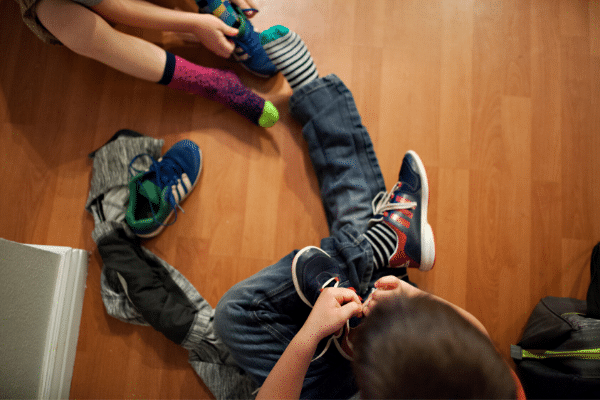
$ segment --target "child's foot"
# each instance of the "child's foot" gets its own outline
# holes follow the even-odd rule
[[[220,19],[228,25],[239,30],[238,35],[232,39],[236,46],[233,53],[234,60],[239,61],[244,68],[258,76],[265,78],[271,77],[277,73],[277,69],[271,62],[261,44],[259,35],[254,29],[243,10],[227,1],[215,0],[197,0],[200,12],[211,13]]]
[[[259,34],[255,31],[252,23],[248,20],[243,11],[234,5],[234,10],[237,14],[240,23],[238,35],[233,40],[236,45],[233,54],[234,59],[239,62],[248,70],[258,76],[265,78],[271,77],[277,73],[277,69],[270,60],[261,44],[260,38]]]
[[[299,251],[292,262],[292,280],[297,293],[305,304],[312,308],[316,302],[323,289],[330,287],[345,287],[348,282],[341,270],[332,258],[326,252],[319,248],[314,246],[308,246]],[[350,324],[346,323],[344,327],[325,341],[322,349],[313,361],[319,358],[325,354],[333,342],[342,356],[350,360],[352,359],[351,346],[348,341],[347,335],[350,330]]]
[[[277,25],[270,28],[260,34],[260,41],[270,60],[284,76],[290,85],[293,91],[319,77],[318,72],[308,49],[302,40],[296,33],[281,25]]]
[[[232,5],[229,1],[215,0],[196,0],[200,13],[209,13],[214,15],[228,25],[237,29],[239,25],[239,20],[237,14],[233,9]]]
[[[299,296],[305,304],[312,308],[323,289],[327,287],[338,287],[340,284],[340,278],[345,281],[339,268],[328,254],[320,248],[313,246],[309,246],[300,250],[293,259],[292,266],[292,277],[295,288]]]
[[[172,71],[172,75],[163,82],[169,87],[199,95],[227,106],[261,127],[269,128],[277,122],[279,115],[275,106],[247,88],[233,72],[200,66],[192,63],[178,56],[167,54],[167,63],[173,64],[165,68]]]
[[[258,120],[258,124],[260,127],[267,128],[271,127],[279,120],[279,115],[278,111],[271,101],[265,101],[263,111],[261,115]]]
[[[375,266],[380,267],[400,268],[405,267],[418,268],[423,271],[427,271],[434,267],[435,259],[435,247],[432,229],[427,220],[428,196],[428,182],[423,163],[417,154],[413,151],[408,151],[404,157],[399,175],[399,180],[389,193],[383,192],[379,193],[373,201],[373,210],[374,216],[369,223],[369,229],[365,234],[373,248]]]
[[[309,246],[302,249],[297,253],[292,262],[292,275],[294,286],[299,296],[305,304],[312,308],[317,300],[322,290],[329,287],[346,287],[348,282],[341,270],[330,256],[319,247]],[[325,341],[322,349],[313,361],[319,358],[325,354],[333,342],[342,356],[350,360],[352,359],[352,346],[348,339],[348,333],[350,332],[351,326],[355,326],[359,322],[357,318],[353,318],[339,331],[335,334],[331,336]]]

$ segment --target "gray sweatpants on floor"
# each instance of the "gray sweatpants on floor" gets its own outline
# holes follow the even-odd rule
[[[124,220],[129,198],[129,163],[136,155],[146,153],[158,160],[164,141],[144,136],[132,131],[123,130],[118,132],[108,143],[90,155],[94,159],[90,191],[85,207],[94,217],[95,227],[92,234],[103,260],[101,279],[101,295],[108,314],[125,322],[151,326],[189,351],[189,361],[196,372],[217,399],[252,398],[257,386],[234,362],[225,346],[215,334],[213,324],[214,310],[183,275],[173,267],[140,245],[140,241],[131,231]],[[141,157],[134,166],[139,170],[149,167],[149,158]]]

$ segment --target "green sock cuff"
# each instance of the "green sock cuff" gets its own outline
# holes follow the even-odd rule
[[[271,101],[266,101],[264,107],[263,111],[259,119],[259,126],[266,128],[273,126],[279,119],[279,115],[278,111]]]
[[[286,35],[290,31],[287,27],[280,25],[276,25],[260,33],[260,37],[261,45],[264,45],[268,43]]]

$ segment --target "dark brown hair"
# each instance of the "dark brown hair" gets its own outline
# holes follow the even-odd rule
[[[358,328],[353,340],[354,348],[353,368],[362,397],[368,399],[419,398],[516,398],[516,387],[508,366],[497,352],[489,338],[461,316],[451,307],[428,296],[420,296],[412,298],[399,297],[378,303]]]

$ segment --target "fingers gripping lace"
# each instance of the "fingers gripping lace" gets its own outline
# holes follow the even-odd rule
[[[415,208],[417,207],[417,203],[413,201],[409,202],[399,202],[401,203],[391,202],[394,196],[394,192],[399,188],[401,182],[397,182],[393,187],[390,192],[382,191],[376,195],[372,202],[373,215],[377,215],[381,214],[386,211],[391,210],[397,210]]]
[[[339,286],[339,278],[334,276],[326,281],[322,286],[321,289],[322,292],[325,288],[330,287],[329,284],[333,282],[335,282],[332,287],[334,288]]]
[[[248,46],[248,50],[242,49],[250,57],[263,51],[262,45],[259,38],[258,37],[248,40],[244,40],[244,45]],[[240,24],[245,24],[244,29],[254,29],[247,17],[244,13],[248,11],[258,12],[258,10],[251,8],[241,9],[238,5],[233,5],[235,10],[239,17]],[[259,35],[256,32],[255,36]],[[240,45],[235,47],[241,47]]]
[[[332,335],[328,340],[324,348],[319,355],[313,358],[311,362],[316,360],[323,356],[327,352],[333,340],[340,337],[343,333],[345,329],[340,329],[340,331]],[[338,277],[332,277],[325,282],[321,287],[321,291],[328,287],[334,287],[334,288],[339,286],[340,282]],[[346,323],[349,328],[349,320]],[[329,285],[333,282],[336,282],[331,286]]]
[[[349,319],[345,324],[345,330],[344,328],[340,328],[340,330],[331,336],[330,337],[327,342],[324,348],[318,356],[314,357],[311,361],[311,362],[316,360],[323,356],[326,353],[330,346],[333,341],[337,347],[338,345],[339,347],[338,341],[335,339],[339,339],[344,333],[345,332],[349,332]],[[341,351],[341,354],[344,355],[344,351]]]

